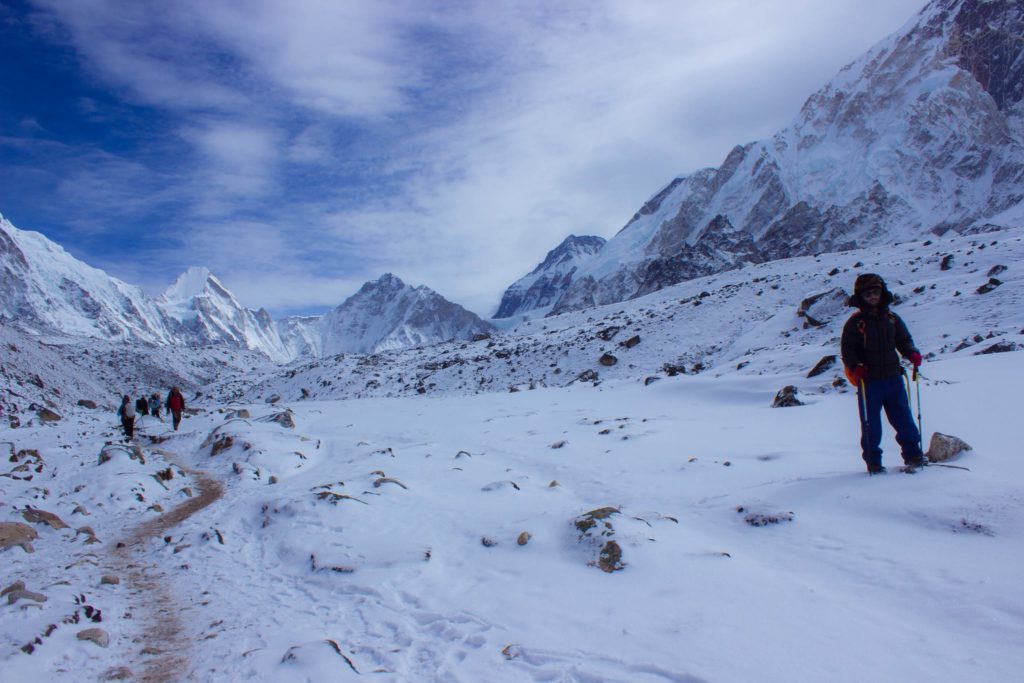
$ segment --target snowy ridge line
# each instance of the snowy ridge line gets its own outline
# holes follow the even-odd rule
[[[324,359],[296,363],[253,382],[228,380],[217,390],[236,400],[357,398],[524,390],[609,380],[648,381],[674,373],[749,374],[795,377],[807,391],[846,391],[839,363],[815,378],[803,378],[823,357],[837,355],[840,328],[850,312],[844,301],[858,272],[880,272],[901,299],[895,309],[907,321],[928,361],[992,350],[1024,349],[1024,283],[1019,264],[1024,261],[1024,230],[1014,229],[969,236],[950,235],[896,245],[779,260],[698,278],[631,301],[526,322],[488,339],[369,355],[343,354]]]

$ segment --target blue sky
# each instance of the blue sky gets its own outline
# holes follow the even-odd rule
[[[424,284],[485,317],[493,313],[504,288],[530,270],[569,233],[613,236],[648,197],[677,175],[719,164],[733,145],[770,136],[794,117],[805,99],[845,64],[911,18],[924,0],[456,0],[245,0],[0,0],[0,212],[20,228],[40,231],[90,264],[157,294],[190,265],[206,265],[249,307],[266,307],[274,314],[322,312],[355,292],[362,283],[390,271],[411,284]]]

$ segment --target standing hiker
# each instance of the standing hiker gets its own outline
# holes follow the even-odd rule
[[[904,371],[897,352],[912,363],[915,369],[921,365],[922,358],[903,320],[888,309],[893,297],[886,287],[884,280],[878,274],[866,273],[856,277],[853,294],[847,304],[859,308],[844,325],[841,340],[841,354],[847,377],[858,390],[862,455],[870,475],[886,472],[881,463],[882,408],[895,431],[905,465],[910,472],[924,464],[919,431],[915,425],[904,383]]]
[[[124,433],[127,440],[131,440],[134,434],[135,408],[128,395],[124,395],[118,411]]]
[[[166,406],[172,416],[173,428],[177,431],[181,420],[182,414],[185,408],[185,402],[179,388],[175,385],[171,390],[167,397]]]
[[[150,397],[149,401],[150,413],[154,418],[160,419],[160,414],[161,402],[159,394],[154,392]]]
[[[141,416],[145,416],[149,415],[149,405],[147,400],[145,396],[142,396],[136,400],[135,405],[136,410],[137,414]]]

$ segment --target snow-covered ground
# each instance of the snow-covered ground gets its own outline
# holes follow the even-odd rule
[[[1015,429],[1024,354],[1002,353],[926,363],[921,394],[925,432],[952,432],[975,447],[951,467],[867,477],[858,455],[856,401],[852,393],[816,395],[803,407],[769,408],[778,376],[678,376],[647,386],[628,380],[522,392],[291,403],[295,427],[263,419],[284,412],[282,405],[247,405],[251,418],[214,410],[186,419],[177,435],[151,420],[144,431],[169,439],[155,446],[139,438],[146,464],[115,448],[113,460],[97,465],[102,440],[113,436],[111,421],[83,411],[61,427],[37,426],[5,432],[14,449],[37,448],[42,462],[0,479],[0,519],[20,522],[26,505],[55,513],[71,526],[60,530],[37,524],[33,555],[16,546],[3,552],[2,586],[18,580],[49,598],[42,604],[26,598],[0,608],[0,680],[75,680],[168,670],[169,680],[268,681],[396,680],[407,681],[571,681],[1016,680],[1024,663],[1024,591],[1018,575],[1024,556],[1024,476]],[[188,498],[182,489],[199,487],[181,468],[195,468],[224,483],[224,496],[160,536],[132,549],[114,547],[142,522]],[[579,516],[602,507],[614,508],[590,533],[609,522],[622,552],[620,571],[601,571],[598,545],[580,540]],[[111,639],[107,649],[75,637],[84,627],[103,627]],[[899,463],[891,433],[886,432],[885,463]],[[749,515],[775,516],[779,523],[753,526]],[[100,585],[104,574],[120,574],[120,585]],[[85,605],[102,612],[102,622],[89,621]],[[85,523],[101,542],[86,545]],[[156,481],[171,459],[173,478]]]
[[[0,428],[0,535],[28,534],[32,554],[18,544],[0,551],[0,590],[18,585],[0,599],[0,680],[327,681],[372,678],[399,681],[1012,681],[1024,665],[1023,497],[1017,429],[1024,340],[1024,239],[1020,229],[779,261],[687,282],[632,302],[527,322],[492,338],[368,356],[349,354],[278,367],[231,348],[190,349],[33,337],[0,325],[4,419]],[[858,271],[882,272],[902,301],[897,308],[926,356],[920,392],[924,431],[956,434],[974,447],[950,466],[868,478],[859,457],[856,399],[835,365],[810,378],[810,367],[838,351],[844,294]],[[192,409],[178,433],[147,417],[132,448],[118,445],[113,396],[170,383],[183,383]],[[803,407],[770,408],[773,395],[785,385],[797,386]],[[77,637],[89,628],[104,629],[107,647]],[[890,431],[886,431],[884,463],[900,464]],[[42,406],[61,411],[57,421],[43,421]]]

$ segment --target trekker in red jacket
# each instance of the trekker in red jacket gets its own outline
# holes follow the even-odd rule
[[[166,399],[166,406],[168,410],[172,415],[173,427],[177,432],[185,406],[185,401],[179,389],[176,385],[171,390]]]

